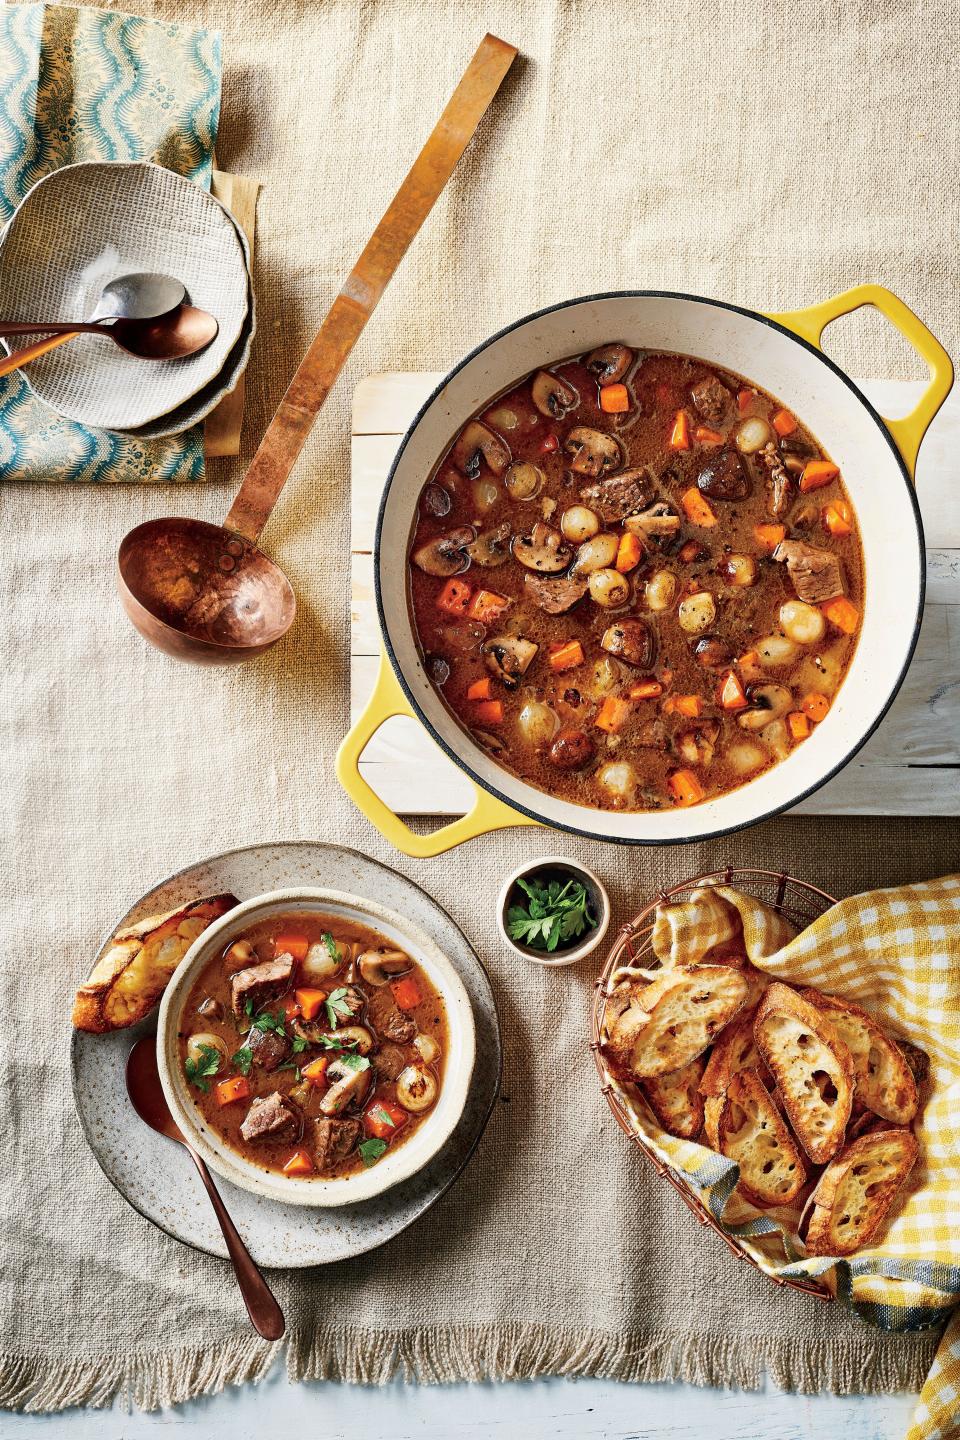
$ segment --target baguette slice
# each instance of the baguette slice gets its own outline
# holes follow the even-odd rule
[[[824,1013],[851,1053],[855,1075],[855,1100],[880,1117],[897,1125],[906,1125],[914,1118],[918,1105],[917,1086],[911,1069],[898,1045],[884,1033],[871,1015],[854,1002],[809,988],[799,993]]]
[[[651,1077],[640,1082],[640,1089],[664,1130],[678,1138],[693,1139],[700,1133],[704,1122],[704,1104],[700,1089],[704,1068],[704,1060],[698,1057],[679,1069],[659,1077]]]
[[[744,1198],[760,1206],[789,1206],[803,1189],[807,1175],[801,1152],[773,1100],[755,1071],[743,1070],[733,1076],[725,1094],[709,1098],[706,1107],[706,1134],[710,1146],[740,1166],[739,1191]]]
[[[159,1000],[171,976],[193,942],[211,923],[239,903],[234,895],[224,894],[194,901],[163,914],[151,916],[118,931],[86,981],[77,991],[72,1018],[74,1028],[95,1033],[104,1033],[131,1026],[145,1017]]]
[[[649,984],[634,982],[618,988],[608,998],[605,1009],[606,1041],[601,1049],[621,1075],[633,1079],[658,1077],[680,1069],[702,1054],[717,1033],[742,1009],[748,990],[747,982],[737,970],[727,966],[698,965],[671,969]]]
[[[791,1127],[810,1159],[816,1164],[827,1163],[840,1149],[852,1106],[855,1071],[849,1050],[823,1012],[786,985],[776,981],[768,987],[758,1007],[753,1033],[761,1056],[773,1076]]]
[[[823,1173],[810,1199],[806,1232],[806,1248],[810,1255],[847,1256],[870,1243],[888,1215],[900,1188],[918,1158],[919,1145],[911,1130],[904,1128],[888,1128],[866,1134],[848,1145]]]
[[[710,1053],[700,1084],[701,1094],[707,1097],[720,1096],[727,1090],[734,1076],[744,1070],[757,1070],[763,1080],[771,1081],[757,1046],[753,1032],[756,1006],[745,1010],[730,1023],[718,1037]]]

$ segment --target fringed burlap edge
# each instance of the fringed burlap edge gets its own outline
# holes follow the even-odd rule
[[[398,1377],[409,1383],[438,1384],[471,1381],[593,1376],[634,1383],[681,1381],[703,1386],[760,1389],[766,1372],[778,1387],[792,1391],[842,1394],[920,1391],[938,1342],[934,1335],[905,1346],[878,1335],[855,1340],[636,1335],[627,1337],[596,1331],[578,1333],[546,1326],[497,1324],[379,1331],[329,1327],[311,1334],[292,1334],[287,1343],[287,1372],[292,1381],[332,1380],[381,1386]],[[0,1408],[37,1412],[110,1405],[117,1397],[143,1411],[164,1408],[236,1384],[263,1379],[283,1347],[244,1337],[210,1351],[188,1350],[79,1361],[66,1365],[51,1359],[3,1355],[0,1377]]]

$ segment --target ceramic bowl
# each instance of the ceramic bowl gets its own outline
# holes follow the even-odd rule
[[[0,246],[0,314],[11,321],[84,318],[93,311],[106,282],[130,271],[154,271],[176,276],[185,286],[191,303],[214,314],[220,327],[214,341],[198,354],[175,361],[148,361],[129,355],[104,336],[82,335],[26,366],[23,373],[37,397],[62,417],[93,427],[122,430],[138,428],[181,406],[218,377],[240,336],[248,311],[249,280],[245,248],[229,211],[206,190],[163,167],[145,163],[80,163],[55,170],[31,188],[6,227]],[[34,343],[37,336],[18,336],[3,341],[10,352]]]
[[[475,1058],[475,1029],[469,997],[453,965],[430,937],[401,916],[368,899],[325,888],[298,888],[275,891],[246,901],[210,926],[189,949],[166,990],[159,1013],[157,1043],[160,1078],[170,1110],[187,1138],[215,1172],[246,1191],[289,1204],[323,1207],[341,1206],[372,1198],[416,1174],[449,1139],[464,1110]],[[178,1035],[183,1007],[195,980],[207,962],[253,924],[270,917],[305,912],[329,914],[371,926],[409,953],[420,965],[445,1002],[448,1036],[443,1083],[437,1104],[411,1137],[369,1169],[340,1178],[313,1177],[296,1180],[256,1165],[210,1130],[192,1099],[180,1062]]]
[[[503,943],[517,955],[548,968],[556,968],[576,963],[596,951],[605,938],[610,923],[611,909],[608,893],[597,875],[591,870],[568,857],[557,855],[548,855],[524,862],[508,875],[498,897],[496,911],[497,924]],[[589,898],[590,909],[598,924],[585,934],[579,944],[550,953],[513,940],[508,931],[506,917],[509,906],[526,897],[517,893],[517,881],[521,878],[530,879],[543,871],[566,871],[583,884]]]

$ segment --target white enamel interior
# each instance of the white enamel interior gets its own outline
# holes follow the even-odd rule
[[[425,932],[374,901],[331,890],[306,888],[275,891],[240,904],[206,929],[191,946],[165,992],[158,1020],[158,1066],[166,1100],[181,1129],[208,1164],[226,1179],[248,1191],[288,1203],[325,1207],[356,1203],[379,1194],[417,1173],[439,1150],[454,1131],[465,1106],[475,1059],[475,1028],[469,996],[452,963]],[[191,987],[207,962],[253,924],[271,917],[309,912],[327,914],[371,926],[415,959],[443,998],[447,1023],[447,1044],[440,1095],[435,1105],[412,1136],[369,1168],[345,1177],[293,1179],[252,1163],[208,1127],[194,1102],[180,1064],[178,1037],[180,1016]]]
[[[385,497],[376,561],[382,613],[395,666],[422,717],[466,770],[506,800],[556,825],[610,839],[638,842],[684,841],[739,828],[796,802],[846,761],[871,730],[895,693],[913,645],[922,595],[923,553],[919,523],[908,482],[886,432],[859,396],[818,354],[757,316],[687,297],[623,294],[582,300],[529,319],[489,343],[450,377],[408,433]],[[405,556],[419,493],[440,454],[471,414],[527,372],[614,339],[634,347],[691,354],[729,369],[760,385],[801,417],[840,467],[858,517],[867,562],[863,628],[852,665],[826,720],[784,761],[737,790],[694,807],[654,813],[615,813],[554,798],[499,768],[452,717],[429,682],[418,655],[407,604]]]

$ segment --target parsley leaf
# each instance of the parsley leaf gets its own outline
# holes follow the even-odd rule
[[[245,1076],[249,1074],[250,1069],[253,1057],[253,1053],[252,1049],[249,1045],[245,1045],[236,1051],[231,1058],[231,1063],[233,1067],[237,1069]]]
[[[274,1031],[281,1035],[285,1035],[285,1016],[282,1010],[274,1015],[267,1011],[260,1014],[253,1020],[253,1027],[263,1031]]]
[[[347,1042],[334,1035],[320,1034],[317,1041],[323,1048],[341,1051],[351,1051],[355,1050],[358,1042],[354,1040]]]
[[[356,1053],[344,1052],[339,1058],[338,1063],[348,1070],[355,1072],[359,1072],[370,1068],[370,1060]]]
[[[303,1037],[295,1035],[292,1040],[292,1053],[296,1054],[300,1053],[307,1048],[308,1042]]]
[[[340,960],[340,952],[337,943],[331,933],[326,932],[321,936],[322,942],[326,948],[331,959],[339,964]]]
[[[553,952],[563,943],[571,942],[598,923],[589,907],[589,897],[583,884],[571,877],[566,880],[551,878],[544,884],[533,878],[519,877],[516,886],[527,896],[528,904],[512,904],[507,911],[507,930],[510,937],[532,948]]]
[[[368,1113],[372,1119],[391,1128],[396,1128],[396,1123],[383,1106],[377,1106],[372,1108]]]
[[[388,1145],[387,1141],[379,1138],[370,1138],[360,1143],[358,1149],[364,1165],[368,1168],[375,1164],[387,1149]]]
[[[341,1020],[345,1019],[349,1020],[352,1016],[352,1009],[346,998],[348,993],[347,988],[342,986],[332,991],[325,1002],[325,1007],[330,1028],[335,1030]]]
[[[212,1045],[202,1044],[198,1047],[199,1053],[196,1059],[188,1055],[184,1063],[184,1071],[188,1081],[203,1093],[209,1093],[209,1083],[207,1077],[216,1074],[220,1067],[222,1057],[219,1050]]]

